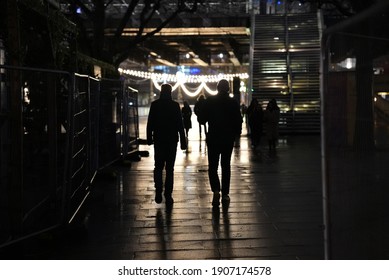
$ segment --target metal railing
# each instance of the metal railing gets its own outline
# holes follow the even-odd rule
[[[0,65],[0,158],[1,162],[0,177],[0,248],[48,230],[71,223],[91,191],[92,184],[97,172],[108,165],[138,151],[138,132],[137,91],[129,88],[123,80],[99,80],[86,75],[51,70]]]
[[[71,76],[66,72],[29,68],[18,68],[1,65],[1,113],[3,117],[1,124],[0,156],[1,160],[0,197],[0,220],[1,224],[0,239],[0,244],[11,243],[15,241],[57,226],[61,223],[64,215],[64,195],[66,188],[64,182],[64,174],[66,154],[64,148],[67,144],[68,117],[67,112],[68,99],[71,95],[68,87]]]

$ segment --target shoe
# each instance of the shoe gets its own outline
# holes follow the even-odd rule
[[[165,202],[167,206],[169,206],[173,205],[174,201],[172,197],[171,196],[167,196],[166,198],[165,196]]]
[[[160,192],[156,191],[155,197],[155,201],[158,205],[159,204],[162,202],[162,192]]]
[[[212,205],[215,206],[219,206],[220,203],[219,199],[220,201],[220,193],[218,192],[214,192],[212,201]]]

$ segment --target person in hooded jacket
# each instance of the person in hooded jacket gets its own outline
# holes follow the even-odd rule
[[[256,98],[253,98],[247,110],[248,124],[250,128],[250,130],[251,146],[255,149],[260,143],[261,138],[263,131],[263,114],[264,116],[263,110],[261,105]]]
[[[163,84],[161,87],[160,98],[151,103],[147,124],[147,144],[150,145],[154,144],[154,172],[155,196],[155,202],[159,204],[162,202],[162,194],[164,191],[165,202],[167,206],[172,206],[174,201],[172,197],[174,178],[174,167],[178,141],[180,141],[181,150],[186,150],[187,146],[187,141],[182,119],[181,109],[179,103],[173,100],[171,95],[172,87],[170,84]],[[166,171],[164,189],[163,191],[163,171],[164,167]]]
[[[192,118],[192,110],[187,100],[183,102],[183,108],[182,106],[181,112],[182,114],[184,127],[186,132],[186,136],[188,137],[189,133],[189,131],[192,127],[191,116]]]
[[[202,109],[206,99],[204,95],[200,95],[196,103],[195,104],[194,108],[194,112],[197,117],[197,118],[199,125],[199,132],[200,140],[202,137],[202,127],[203,125],[204,135],[208,134],[207,133],[207,128],[205,124],[201,124],[199,120],[201,117]]]
[[[206,136],[206,140],[208,151],[208,174],[211,187],[213,194],[212,205],[216,208],[220,203],[220,191],[222,195],[222,202],[227,204],[230,200],[229,194],[230,188],[230,183],[231,169],[230,162],[235,140],[241,133],[242,127],[242,118],[239,103],[233,98],[229,97],[229,82],[223,79],[218,82],[217,86],[218,94],[207,98],[204,104],[203,111],[200,117],[200,124],[208,123],[208,132]],[[222,173],[221,184],[218,174],[219,159]]]

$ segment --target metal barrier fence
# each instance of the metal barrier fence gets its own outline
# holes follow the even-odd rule
[[[66,208],[65,218],[70,223],[85,199],[89,195],[90,189],[90,185],[98,169],[98,157],[97,153],[98,149],[99,113],[99,109],[98,102],[100,90],[98,80],[84,75],[74,74],[72,82],[73,94],[70,94],[68,117],[69,122],[68,127],[68,140],[66,153],[67,157],[67,161],[65,173],[65,186],[67,186],[64,205]]]
[[[75,216],[90,192],[93,180],[98,171],[113,162],[121,159],[138,150],[138,134],[136,90],[130,91],[123,80],[98,80],[88,76],[66,72],[41,69],[14,67],[0,65],[0,158],[1,162],[0,173],[0,248],[37,234],[70,223]]]
[[[139,159],[139,154],[134,155],[134,151],[138,152],[139,142],[139,125],[138,102],[138,90],[135,89],[129,86],[126,86],[124,92],[124,100],[123,104],[125,104],[128,106],[124,106],[123,119],[123,123],[128,124],[123,127],[124,131],[123,132],[123,137],[122,141],[123,145],[123,154],[125,157],[130,156],[134,159]]]
[[[70,80],[69,73],[57,71],[40,70],[28,68],[16,68],[1,66],[1,115],[2,113],[0,152],[1,163],[0,194],[1,199],[0,208],[0,221],[1,225],[0,244],[9,243],[57,226],[61,223],[65,213],[64,202],[65,189],[64,180],[68,123],[67,106],[70,95],[68,87]]]
[[[387,31],[387,19],[384,15],[389,13],[389,2],[381,1],[367,10],[324,31],[322,42],[322,89],[321,93],[322,105],[321,109],[323,170],[323,198],[325,229],[325,250],[327,259],[387,259],[389,255],[389,212],[388,206],[389,190],[388,186],[389,178],[389,120],[381,116],[387,111],[387,101],[382,96],[382,92],[389,92],[389,73],[387,51],[389,47],[389,37]]]

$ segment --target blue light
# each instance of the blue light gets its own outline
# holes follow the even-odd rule
[[[164,71],[168,72],[168,70],[166,66],[160,65],[156,65],[158,66],[154,66],[154,70]]]
[[[198,68],[191,67],[190,69],[190,73],[191,75],[200,74],[201,72],[202,71]]]
[[[82,12],[81,8],[79,7],[77,7],[76,12],[77,14],[81,14]]]

